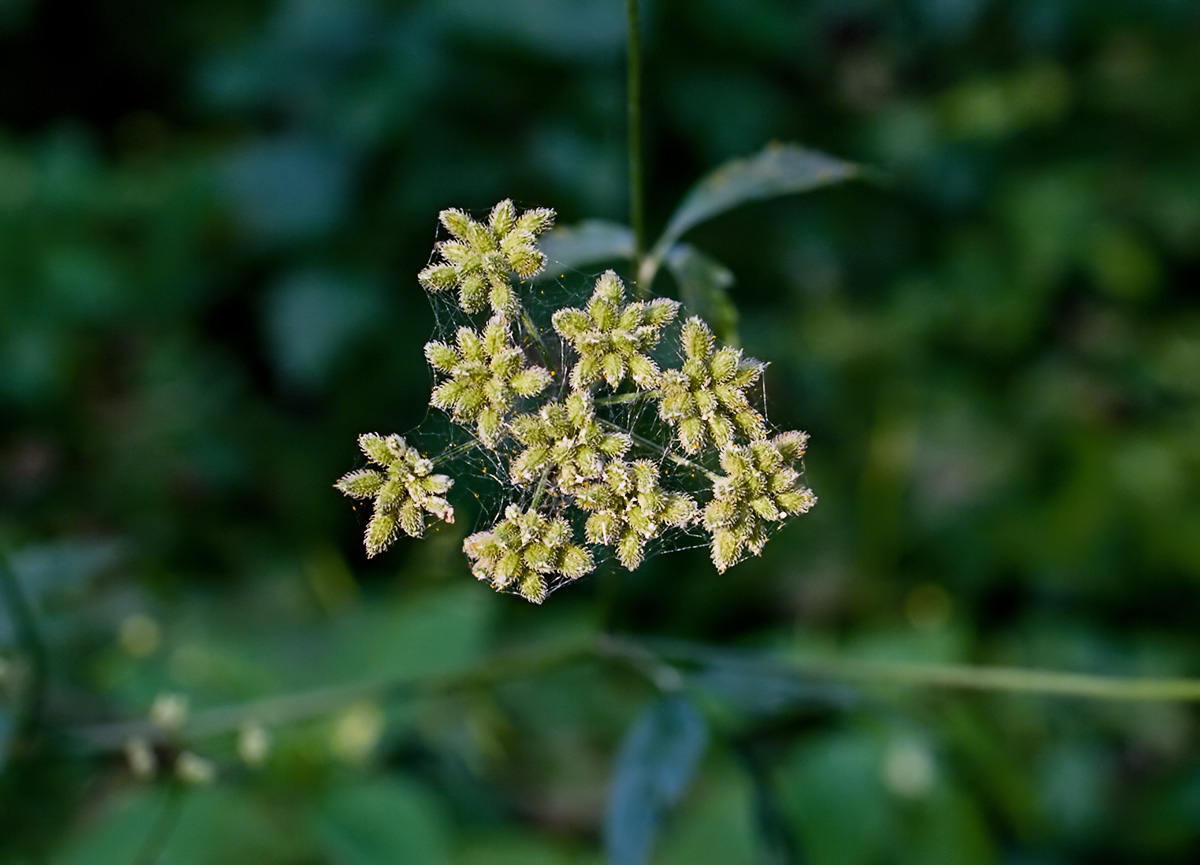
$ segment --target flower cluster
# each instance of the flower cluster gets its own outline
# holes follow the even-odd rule
[[[646,542],[662,533],[665,528],[684,528],[694,521],[698,506],[686,493],[663,491],[660,486],[658,465],[650,460],[638,460],[631,463],[616,461],[606,466],[602,481],[590,484],[580,492],[577,500],[580,507],[590,513],[585,526],[588,542],[614,547],[619,560],[628,570],[634,570],[643,560]]]
[[[563,308],[553,315],[553,328],[569,342],[579,357],[573,368],[570,379],[571,387],[579,389],[602,379],[615,390],[628,375],[637,386],[648,389],[656,386],[660,370],[647,353],[658,343],[663,328],[673,321],[679,309],[679,302],[661,298],[652,301],[624,304],[625,294],[624,285],[614,272],[609,269],[598,279],[592,296],[585,309]]]
[[[748,394],[766,365],[716,341],[707,323],[695,316],[678,323],[679,302],[661,298],[628,302],[624,284],[613,270],[600,275],[582,307],[562,306],[541,322],[521,300],[522,285],[546,266],[535,239],[553,224],[553,210],[518,211],[503,200],[482,223],[455,209],[442,212],[441,221],[452,238],[438,244],[441,260],[422,270],[418,279],[430,292],[457,291],[460,306],[468,315],[488,310],[487,320],[458,328],[452,342],[432,341],[424,349],[436,379],[429,402],[474,437],[458,451],[489,451],[488,468],[506,487],[508,499],[502,516],[489,528],[467,536],[462,547],[477,578],[539,604],[551,591],[594,570],[594,551],[606,547],[630,571],[642,564],[651,542],[672,534],[706,534],[713,563],[721,573],[748,554],[759,554],[775,527],[814,506],[816,499],[802,481],[801,462],[808,438],[801,432],[772,433]],[[365,533],[370,556],[387,547],[400,532],[420,537],[428,514],[452,523],[454,512],[444,497],[453,482],[397,436],[363,435],[362,449],[376,466],[347,474],[336,486],[349,496],[374,499],[374,513]]]
[[[468,536],[462,548],[472,563],[472,571],[478,579],[487,580],[498,590],[513,588],[528,600],[540,604],[547,592],[546,576],[558,574],[573,581],[594,569],[593,557],[585,548],[572,542],[573,534],[570,524],[561,517],[550,518],[533,509],[523,510],[516,505],[509,505],[502,520],[491,529]]]
[[[554,211],[542,208],[530,210],[518,215],[511,200],[503,200],[493,208],[486,224],[476,221],[461,210],[449,209],[440,213],[440,220],[453,239],[439,243],[437,249],[444,261],[427,266],[419,273],[418,280],[429,291],[445,291],[457,289],[460,307],[468,313],[475,313],[488,306],[497,313],[514,314],[519,307],[519,302],[512,288],[511,275],[528,280],[544,268],[545,256],[536,246],[536,239],[553,225]]]
[[[400,435],[383,436],[372,432],[359,436],[360,447],[369,460],[379,466],[382,470],[366,468],[350,472],[338,480],[335,486],[345,494],[358,499],[373,499],[374,511],[365,531],[364,542],[369,557],[386,550],[401,531],[412,537],[420,537],[424,534],[426,513],[451,524],[454,520],[454,510],[444,496],[455,482],[445,474],[433,474],[433,463],[407,444]]]
[[[682,368],[665,371],[661,377],[662,398],[659,407],[660,417],[673,425],[683,450],[696,455],[710,441],[719,448],[730,445],[739,431],[752,441],[764,437],[766,430],[763,418],[750,404],[744,391],[762,375],[763,363],[743,358],[740,350],[730,347],[714,350],[714,338],[708,326],[698,317],[685,321],[681,340],[685,358]]]
[[[514,417],[512,424],[512,435],[526,447],[512,463],[510,475],[517,484],[536,482],[544,475],[566,492],[574,492],[585,481],[599,477],[604,467],[604,460],[623,456],[632,447],[629,434],[603,431],[594,414],[592,397],[588,391],[573,391],[564,401],[548,403],[538,413]]]
[[[757,555],[766,543],[771,524],[781,522],[789,516],[805,513],[815,504],[815,498],[810,490],[800,485],[800,473],[793,465],[804,455],[808,436],[799,432],[784,432],[769,440],[754,441],[747,445],[729,447],[721,452],[720,463],[726,474],[713,484],[713,498],[705,508],[703,522],[712,535],[711,555],[715,566],[722,572],[740,559],[746,549]]]
[[[434,388],[431,398],[431,405],[449,412],[456,423],[475,423],[478,437],[487,446],[494,446],[500,436],[507,415],[517,397],[531,397],[542,392],[551,382],[550,372],[542,367],[528,364],[523,352],[513,344],[507,321],[500,314],[490,318],[481,335],[468,327],[458,329],[455,347],[434,340],[425,346],[426,357],[436,372],[446,375],[448,379]]]

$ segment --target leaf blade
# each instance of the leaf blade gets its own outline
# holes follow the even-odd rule
[[[707,741],[707,727],[703,718],[691,704],[678,697],[668,697],[652,705],[635,720],[622,742],[610,790],[604,830],[605,844],[610,865],[644,865],[649,862],[654,842],[666,811],[682,797],[704,751]]]
[[[555,278],[562,269],[575,269],[585,265],[622,260],[631,260],[634,256],[634,239],[632,230],[627,226],[602,220],[587,220],[572,226],[556,227],[539,241],[540,248],[547,257],[548,265],[537,279]]]
[[[643,284],[652,276],[676,242],[693,227],[727,211],[750,202],[809,191],[863,175],[861,167],[815,150],[788,143],[772,143],[755,155],[728,162],[706,175],[687,193],[644,263],[640,279]]]

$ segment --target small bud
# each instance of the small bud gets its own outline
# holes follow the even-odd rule
[[[364,701],[351,705],[339,714],[335,720],[330,739],[330,747],[335,756],[347,763],[354,764],[362,764],[372,755],[381,738],[385,728],[385,720],[382,710],[375,702]]]
[[[216,779],[216,767],[212,762],[189,751],[182,751],[176,759],[175,770],[176,775],[181,782],[188,785],[199,786],[211,784]]]
[[[181,729],[186,722],[188,714],[188,700],[186,696],[174,693],[162,693],[155,697],[150,710],[150,719],[157,726],[166,732],[175,732]]]
[[[152,746],[144,737],[134,737],[127,741],[124,748],[127,763],[132,774],[140,780],[149,780],[156,774],[158,762]]]
[[[241,760],[248,766],[257,768],[265,762],[270,749],[270,735],[262,724],[255,722],[249,722],[240,727],[237,743],[237,751]]]
[[[516,223],[516,211],[511,199],[505,199],[495,205],[492,210],[489,217],[489,226],[497,236],[503,237],[511,231]]]
[[[439,219],[448,231],[455,237],[462,241],[468,241],[470,225],[472,221],[466,213],[457,209],[445,209],[439,215]]]
[[[153,654],[161,644],[161,628],[155,620],[143,614],[133,614],[123,619],[118,629],[118,641],[123,650],[134,658],[145,658]]]

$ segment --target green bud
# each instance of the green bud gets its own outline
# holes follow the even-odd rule
[[[384,476],[379,472],[368,468],[348,473],[336,482],[335,487],[345,494],[357,499],[372,498],[378,493],[384,482]]]
[[[509,233],[516,224],[516,211],[511,199],[505,199],[495,205],[489,216],[489,227],[498,237],[503,237]]]

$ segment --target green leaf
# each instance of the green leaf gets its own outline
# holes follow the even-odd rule
[[[862,175],[860,166],[793,144],[773,143],[756,155],[728,162],[702,178],[686,195],[644,263],[638,280],[646,286],[675,243],[689,230],[699,224],[745,203],[813,190]]]
[[[727,343],[736,343],[738,339],[737,331],[738,311],[727,292],[735,282],[732,272],[715,260],[688,244],[677,244],[671,248],[666,258],[666,264],[679,287],[679,298],[690,314],[699,316],[710,324],[719,339]]]
[[[354,786],[340,786],[333,789],[318,807],[317,831],[323,842],[328,861],[334,865],[376,865],[380,863],[404,863],[408,865],[440,865],[450,860],[448,831],[443,817],[431,796],[417,785],[392,778],[371,780]]]
[[[446,675],[465,669],[482,658],[494,608],[487,595],[479,593],[473,583],[409,596],[387,603],[377,603],[341,621],[333,628],[325,660],[313,674],[323,673],[333,681]]]
[[[548,264],[539,279],[556,278],[566,269],[573,269],[588,265],[619,260],[631,260],[634,255],[634,237],[631,229],[627,226],[600,220],[588,220],[575,225],[556,228],[544,236],[538,243],[547,258]]]
[[[219,785],[209,789],[185,790],[180,801],[170,802],[171,793],[161,788],[143,787],[120,791],[101,804],[82,827],[72,832],[61,854],[53,860],[68,865],[125,865],[134,859],[133,853],[142,848],[159,821],[166,820],[169,828],[160,853],[152,860],[161,865],[203,865],[217,862],[230,865],[257,865],[293,861],[312,861],[311,837],[304,827],[289,821],[286,829],[257,797]]]
[[[610,865],[642,865],[649,862],[654,842],[666,811],[677,803],[686,789],[705,748],[707,737],[706,722],[691,704],[677,697],[669,697],[651,706],[632,725],[621,746],[611,787],[604,831],[606,848]]]
[[[697,788],[695,800],[688,803],[664,834],[661,850],[655,860],[658,865],[694,865],[698,863],[740,863],[789,861],[781,859],[767,859],[762,856],[763,842],[755,822],[755,791],[743,773],[730,764],[714,778],[706,773],[704,786]]]
[[[899,832],[897,816],[880,776],[883,763],[883,743],[870,735],[854,732],[838,732],[812,737],[779,767],[781,798],[804,848],[805,860],[816,865],[864,865],[885,860]]]

